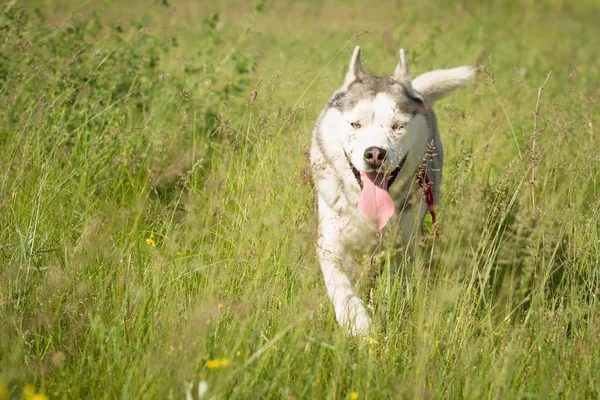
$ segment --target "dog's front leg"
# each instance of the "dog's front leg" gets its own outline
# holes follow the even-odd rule
[[[363,303],[355,294],[349,276],[345,273],[343,268],[348,256],[348,248],[343,242],[338,221],[330,217],[326,217],[321,220],[319,228],[318,254],[328,294],[334,306],[337,320],[340,325],[348,329],[351,334],[356,336],[368,334],[371,320]]]

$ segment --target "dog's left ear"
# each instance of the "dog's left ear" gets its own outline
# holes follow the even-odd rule
[[[398,82],[404,85],[408,92],[409,97],[413,100],[414,111],[421,112],[427,112],[427,103],[423,97],[420,93],[414,90],[411,78],[410,73],[408,62],[404,49],[400,49],[399,54],[399,61],[397,66],[394,72],[393,79]]]
[[[422,100],[422,96],[431,106],[438,100],[444,97],[456,89],[466,84],[476,76],[477,68],[466,66],[452,69],[438,70],[425,73],[412,80],[411,80],[409,68],[407,59],[403,49],[401,49],[399,63],[395,70],[393,78],[398,82],[402,83],[415,97]]]
[[[409,90],[412,89],[412,83],[411,81],[409,67],[407,58],[405,54],[404,49],[400,49],[399,54],[399,61],[397,66],[394,72],[393,78],[398,82],[404,84]]]
[[[456,89],[466,84],[475,77],[478,69],[468,66],[464,66],[456,68],[431,71],[418,76],[412,83],[414,89],[423,95],[431,105],[436,101],[444,97]]]

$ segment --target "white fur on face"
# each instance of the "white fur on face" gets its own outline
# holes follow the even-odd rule
[[[388,153],[385,169],[393,169],[406,154],[414,140],[413,135],[421,131],[419,125],[425,125],[425,119],[421,116],[414,117],[409,114],[402,113],[396,105],[394,100],[386,93],[379,93],[373,98],[359,101],[353,109],[342,114],[339,130],[347,132],[343,143],[344,149],[350,158],[353,165],[361,172],[366,172],[370,170],[364,159],[364,153],[367,148],[378,147],[385,149]],[[353,127],[351,123],[359,123],[360,127]],[[393,129],[396,124],[399,128]]]

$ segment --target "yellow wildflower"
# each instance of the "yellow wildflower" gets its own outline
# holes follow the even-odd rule
[[[31,399],[35,394],[35,386],[32,384],[26,384],[23,389],[23,395],[24,395],[26,399]]]
[[[12,192],[11,195],[11,199],[14,199],[15,198],[17,193],[16,192]]]
[[[218,308],[219,310],[223,308],[223,303],[218,303]]]
[[[349,399],[352,400],[358,400],[359,398],[359,393],[355,391],[354,391],[349,394]]]
[[[208,360],[206,364],[207,368],[211,369],[215,369],[223,367],[227,367],[231,365],[231,360],[227,358],[220,358],[222,359],[218,359]]]
[[[379,342],[375,341],[377,340],[371,337],[370,336],[367,340],[370,345],[376,344]]]
[[[146,243],[151,246],[154,247],[156,247],[155,234],[153,233],[151,233],[149,237],[149,238],[146,239]]]
[[[8,399],[9,392],[7,387],[4,383],[0,381],[0,400],[4,400]]]
[[[26,400],[48,400],[47,396],[41,393],[36,393],[35,386],[32,384],[26,384],[23,390],[23,394]]]
[[[231,365],[231,360],[227,358],[222,358],[220,361],[222,367],[227,367]]]
[[[243,354],[242,353],[239,349],[236,354],[237,357],[239,357]]]

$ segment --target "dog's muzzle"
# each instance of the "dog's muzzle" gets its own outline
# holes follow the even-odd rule
[[[406,161],[408,152],[400,161],[393,171],[389,174],[387,182],[387,189],[389,192],[389,187],[393,184],[396,178],[403,166]],[[363,188],[363,184],[360,171],[354,166],[345,150],[344,149],[344,154],[351,170],[362,191]]]

